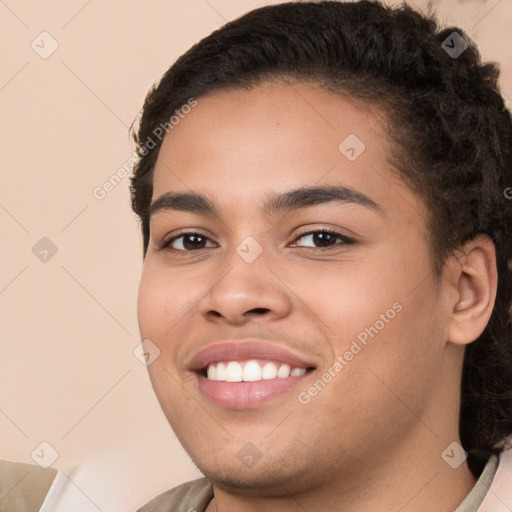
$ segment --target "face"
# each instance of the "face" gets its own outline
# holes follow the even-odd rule
[[[426,240],[425,210],[420,200],[397,178],[387,160],[392,146],[375,108],[304,83],[293,85],[275,82],[244,90],[216,92],[198,99],[198,103],[164,139],[155,169],[150,241],[140,284],[138,310],[141,335],[159,348],[161,354],[148,367],[152,384],[168,421],[200,470],[214,483],[227,489],[247,487],[278,493],[313,486],[383,460],[404,449],[404,443],[432,443],[432,436],[418,418],[440,426],[445,379],[442,373],[446,329],[442,297],[436,287]],[[201,194],[201,199],[173,194]]]

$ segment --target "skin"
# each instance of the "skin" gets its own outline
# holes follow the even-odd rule
[[[138,309],[141,335],[157,345],[162,353],[148,368],[152,383],[168,422],[197,466],[213,484],[215,496],[206,510],[227,512],[316,510],[353,511],[453,511],[476,483],[465,462],[454,470],[440,456],[450,443],[460,441],[458,433],[459,388],[464,346],[479,337],[491,315],[496,287],[495,253],[492,243],[482,235],[449,258],[440,279],[436,280],[426,240],[426,209],[421,200],[398,178],[386,159],[392,149],[383,120],[386,114],[369,105],[328,92],[311,84],[271,82],[249,90],[219,91],[198,99],[198,105],[165,137],[155,170],[153,201],[168,191],[206,194],[218,207],[218,216],[162,209],[151,217],[151,237],[140,283]],[[293,391],[253,409],[237,410],[221,407],[203,396],[186,363],[202,348],[220,339],[255,337],[298,350],[318,363],[318,368]],[[332,202],[268,216],[261,207],[268,194],[285,192],[302,186],[327,185],[349,186],[371,198],[380,208]],[[296,394],[309,389],[349,348],[360,332],[373,325],[397,301],[403,308],[308,404],[300,404]],[[192,228],[208,238],[205,248],[180,255],[157,245]],[[356,240],[352,246],[333,236],[327,252],[309,236],[298,235],[324,228],[333,229]],[[367,148],[355,161],[349,161],[337,147],[350,134],[356,134]],[[235,249],[249,235],[264,249],[260,256],[249,265]],[[262,455],[252,467],[243,464],[236,454],[250,441]],[[173,248],[185,250],[182,237],[173,243]]]

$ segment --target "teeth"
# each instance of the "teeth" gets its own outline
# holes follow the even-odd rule
[[[262,379],[273,379],[277,377],[277,367],[278,366],[273,363],[266,363],[263,368],[262,373]]]
[[[215,380],[224,381],[226,380],[226,366],[225,364],[221,362],[216,367],[216,373]],[[209,365],[212,366],[214,365]]]
[[[262,376],[262,370],[259,365],[256,361],[248,361],[245,365],[243,369],[243,381],[257,381],[261,380]]]
[[[210,364],[207,368],[207,379],[212,380],[231,382],[250,382],[280,378],[284,378],[304,375],[306,372],[306,368],[292,368],[287,364],[283,364],[268,362],[261,367],[257,360],[250,360],[245,362],[234,361],[226,362],[220,362],[216,364]]]
[[[228,363],[226,370],[226,382],[241,382],[243,379],[243,371],[241,366],[237,361],[233,361]]]
[[[290,367],[288,364],[284,364],[282,365],[281,365],[277,372],[277,377],[281,378],[285,378],[290,376]]]

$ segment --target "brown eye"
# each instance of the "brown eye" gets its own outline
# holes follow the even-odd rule
[[[341,245],[350,245],[354,243],[353,240],[338,232],[324,229],[322,230],[318,230],[305,233],[296,238],[296,240],[304,239],[311,245],[299,245],[300,247],[319,248],[324,248],[337,247]],[[292,246],[298,246],[295,242]],[[342,242],[336,242],[337,240]]]
[[[197,233],[189,232],[191,233],[184,233],[176,237],[172,238],[163,244],[162,248],[168,248],[175,251],[189,252],[191,251],[203,249],[207,247],[208,238],[201,234]],[[212,247],[216,247],[215,243]]]

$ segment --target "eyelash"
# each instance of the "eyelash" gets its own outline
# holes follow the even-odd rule
[[[180,255],[184,255],[188,253],[192,253],[200,251],[204,249],[210,249],[206,247],[193,250],[183,250],[170,247],[171,243],[183,237],[190,235],[196,235],[208,240],[210,240],[200,232],[192,231],[187,231],[162,242],[159,246],[159,250],[166,250]],[[293,240],[293,243],[305,236],[321,233],[327,233],[335,236],[341,239],[344,245],[348,246],[353,245],[355,241],[339,232],[331,229],[327,229],[323,229],[313,230],[302,233]],[[300,247],[304,249],[312,249],[316,251],[323,252],[339,248],[338,243],[331,246],[322,248],[314,247]]]

